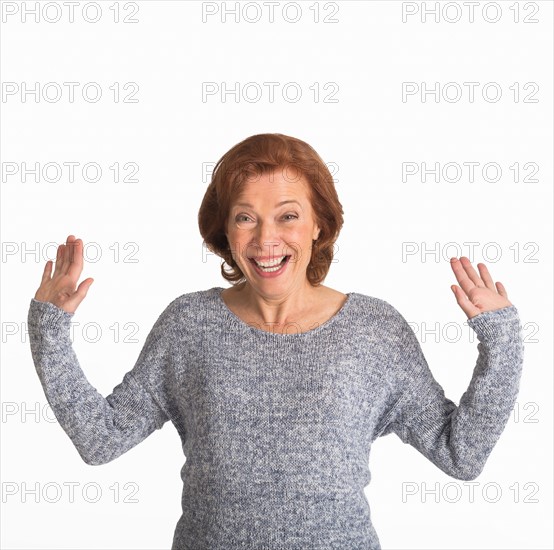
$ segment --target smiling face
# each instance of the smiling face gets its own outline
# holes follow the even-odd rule
[[[226,227],[226,234],[231,250],[233,258],[243,273],[247,281],[258,293],[276,297],[304,287],[309,283],[306,274],[312,251],[312,241],[318,238],[319,231],[309,197],[308,183],[301,177],[293,176],[291,172],[279,169],[271,174],[265,174],[256,179],[246,181],[242,187],[240,195],[235,198],[231,205]]]

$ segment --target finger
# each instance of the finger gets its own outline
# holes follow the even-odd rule
[[[479,270],[481,277],[482,281],[486,284],[484,285],[491,290],[495,291],[496,290],[494,282],[488,270],[488,269],[484,263],[478,263],[477,266]]]
[[[496,282],[496,287],[498,291],[499,295],[500,294],[507,299],[508,297],[507,292],[504,286],[501,282]]]
[[[468,276],[475,285],[476,286],[484,287],[485,286],[479,274],[475,270],[471,264],[470,260],[466,257],[462,256],[460,260]]]
[[[74,251],[75,247],[75,236],[70,234],[67,238],[64,252],[65,252],[64,256],[63,269],[62,273],[68,275],[75,255]]]
[[[470,290],[476,286],[468,276],[468,275],[461,261],[454,257],[451,260],[451,267],[462,290],[467,294],[469,294]]]
[[[76,239],[70,243],[71,253],[70,262],[68,266],[68,275],[76,281],[78,280],[83,269],[83,243],[81,239]]]
[[[46,281],[50,280],[51,277],[52,267],[53,262],[50,260],[48,260],[44,268],[41,281],[41,284],[46,282]]]
[[[54,276],[58,276],[62,273],[63,267],[64,249],[65,245],[61,243],[58,247],[56,258],[54,273]]]

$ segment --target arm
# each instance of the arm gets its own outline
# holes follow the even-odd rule
[[[155,368],[163,370],[165,356],[163,342],[165,315],[160,316],[148,336],[134,368],[125,374],[121,383],[105,398],[89,383],[79,364],[70,339],[70,324],[73,313],[69,313],[51,303],[32,299],[28,316],[28,325],[33,361],[47,400],[60,424],[72,441],[80,455],[87,464],[96,465],[109,462],[138,444],[155,430],[160,429],[168,419],[163,406],[150,391],[147,384],[147,368],[150,372]]]
[[[393,316],[399,329],[394,344],[398,347],[392,373],[392,388],[402,388],[402,393],[385,420],[381,435],[394,431],[403,441],[413,446],[442,470],[453,477],[465,480],[475,479],[481,472],[487,459],[505,427],[518,393],[523,361],[524,349],[518,311],[508,299],[505,287],[499,281],[495,284],[485,264],[478,264],[480,275],[473,268],[468,258],[463,257],[451,259],[451,266],[460,286],[451,285],[458,304],[468,317],[468,324],[477,333],[479,354],[470,384],[457,406],[445,396],[442,388],[433,377],[415,335],[403,317],[393,308]]]
[[[471,381],[458,406],[445,396],[443,389],[433,377],[416,336],[406,321],[402,317],[398,345],[399,351],[393,368],[397,387],[405,388],[388,418],[388,422],[381,435],[394,431],[404,443],[410,444],[446,473],[455,478],[465,480],[475,479],[482,471],[487,459],[506,425],[518,394],[524,350],[518,313],[516,307],[512,305],[497,310],[484,312],[468,320],[468,324],[476,333],[479,340],[478,349],[479,353]]]
[[[103,464],[116,458],[140,442],[156,429],[160,428],[168,419],[164,396],[164,377],[169,373],[166,368],[167,330],[171,316],[168,307],[156,322],[132,371],[126,373],[121,383],[105,398],[89,383],[80,367],[69,337],[70,321],[80,303],[86,296],[94,280],[89,277],[76,286],[83,269],[83,241],[70,234],[66,242],[58,247],[54,274],[52,260],[46,263],[40,285],[30,305],[28,320],[32,357],[47,399],[62,427],[71,439],[84,461],[92,465]],[[148,390],[153,384],[162,389],[154,393]]]

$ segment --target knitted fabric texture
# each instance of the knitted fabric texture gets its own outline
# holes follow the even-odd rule
[[[514,305],[479,314],[466,322],[477,333],[478,356],[469,385],[457,405],[448,398],[430,371],[416,335],[402,315],[385,300],[351,291],[341,309],[330,319],[305,333],[268,332],[240,320],[221,298],[222,286],[185,294],[172,301],[154,323],[134,366],[106,398],[87,381],[72,347],[70,325],[73,315],[50,303],[31,299],[28,320],[32,357],[49,405],[84,461],[93,466],[116,460],[170,420],[179,434],[186,460],[183,469],[182,513],[174,532],[172,550],[282,550],[381,549],[364,490],[370,481],[369,458],[372,441],[393,431],[405,444],[410,444],[450,477],[473,481],[482,471],[486,461],[508,421],[518,393],[524,350],[518,311]]]

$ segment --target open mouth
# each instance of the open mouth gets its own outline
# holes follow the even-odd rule
[[[273,260],[260,261],[260,263],[253,258],[248,259],[256,268],[265,273],[271,273],[279,271],[283,266],[287,263],[291,256],[287,255],[281,258],[280,260],[277,258]]]

